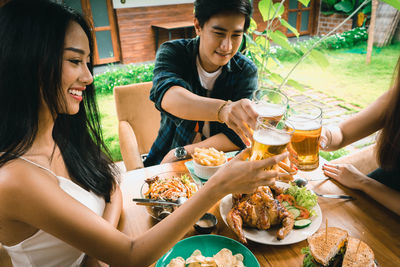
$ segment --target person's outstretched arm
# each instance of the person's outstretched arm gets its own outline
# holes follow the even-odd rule
[[[113,227],[117,228],[120,218],[122,210],[122,203],[123,205],[122,197],[122,193],[118,184],[115,188],[110,198],[110,202],[106,204],[105,209],[103,214],[103,218],[110,223]],[[85,257],[81,265],[81,267],[105,267],[109,266],[109,265],[87,255],[85,255]]]
[[[334,127],[324,128],[321,137],[321,148],[328,151],[333,151],[339,149],[363,138],[377,131],[383,127],[383,119],[385,115],[392,92],[391,90],[385,93],[369,106],[355,115],[341,123],[340,123],[338,127]]]
[[[207,183],[194,195],[173,213],[142,235],[132,238],[120,232],[109,223],[66,193],[60,188],[52,175],[37,169],[26,166],[24,162],[13,162],[0,169],[0,213],[3,219],[9,221],[17,221],[42,230],[60,239],[90,256],[113,266],[147,266],[153,263],[183,237],[196,221],[219,200],[229,193],[248,193],[254,191],[259,185],[271,185],[279,174],[275,171],[265,171],[266,168],[275,164],[287,157],[286,153],[260,161],[247,161],[251,149],[247,149],[230,161],[209,179]]]

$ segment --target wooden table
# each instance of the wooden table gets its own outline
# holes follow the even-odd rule
[[[159,50],[158,49],[159,39],[159,30],[167,30],[169,39],[167,40],[172,40],[172,31],[175,30],[179,29],[183,29],[184,33],[184,37],[187,38],[187,29],[191,29],[195,27],[194,26],[193,21],[183,21],[179,22],[175,22],[159,23],[150,25],[152,26],[152,27],[155,31],[155,51]]]
[[[361,192],[351,190],[338,185],[330,180],[310,182],[316,192],[330,194],[349,194],[357,199],[351,201],[319,198],[318,202],[322,211],[323,217],[322,228],[327,218],[330,226],[336,226],[347,230],[350,236],[359,238],[368,244],[373,250],[380,267],[391,266],[400,266],[400,217],[385,208]],[[157,221],[150,217],[144,207],[135,205],[130,199],[139,196],[140,188],[145,178],[167,171],[187,171],[183,161],[174,163],[166,164],[131,171],[124,174],[121,186],[124,201],[123,210],[123,215],[120,222],[119,229],[130,236],[135,237],[152,227]],[[249,241],[248,247],[255,255],[261,266],[301,266],[303,257],[300,252],[302,247],[307,247],[307,242],[303,241],[296,244],[284,246],[275,246],[260,244]],[[209,211],[217,216],[219,222],[213,234],[223,235],[238,240],[234,234],[224,223],[219,213],[218,203]],[[302,172],[297,175],[309,178],[323,178],[322,170],[318,169],[312,172]],[[185,237],[197,234],[193,229],[187,233]]]

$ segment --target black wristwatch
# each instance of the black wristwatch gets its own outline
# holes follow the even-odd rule
[[[187,158],[187,152],[185,148],[183,147],[177,147],[175,150],[174,154],[175,156],[178,160],[182,160]]]

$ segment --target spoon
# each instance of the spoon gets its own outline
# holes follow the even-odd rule
[[[318,193],[310,189],[309,190],[315,194],[320,197],[329,198],[345,199],[354,200],[355,198],[351,197],[353,196],[345,195],[340,195],[322,194]],[[308,180],[303,178],[298,178],[294,181],[298,187],[304,187],[308,184]]]
[[[167,201],[161,200],[157,200],[142,198],[133,198],[132,200],[135,202],[137,202],[137,205],[148,205],[152,206],[157,205],[172,205],[179,206],[186,202],[187,198],[185,197],[179,197],[176,202]]]

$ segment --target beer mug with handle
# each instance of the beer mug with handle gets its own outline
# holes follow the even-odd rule
[[[268,89],[259,89],[254,91],[252,96],[253,106],[255,110],[259,115],[260,117],[274,125],[281,120],[287,109],[288,103],[288,97],[281,92],[276,90]]]
[[[282,121],[282,120],[275,125],[270,124],[270,123],[265,121],[261,116],[257,120],[257,124],[253,136],[253,142],[251,152],[250,160],[260,160],[264,159],[283,153],[288,145],[291,139],[292,135],[294,131],[292,125],[286,121]]]
[[[295,130],[288,148],[290,155],[289,157],[291,162],[300,170],[315,170],[319,165],[319,141],[321,133],[322,121],[322,109],[312,104],[303,104],[299,103],[290,107],[287,116],[287,120],[294,126]]]

